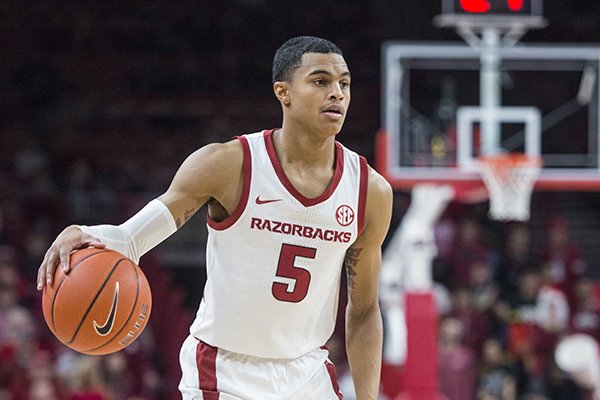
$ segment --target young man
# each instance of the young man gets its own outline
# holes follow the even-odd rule
[[[350,73],[340,50],[332,42],[314,37],[296,37],[284,43],[276,53],[273,65],[273,89],[284,111],[282,128],[242,136],[223,144],[210,144],[196,151],[183,162],[167,191],[120,226],[69,226],[59,235],[46,254],[38,273],[38,290],[51,281],[57,264],[68,270],[68,255],[74,249],[90,246],[107,247],[121,252],[137,262],[140,256],[168,237],[204,205],[208,204],[207,283],[197,315],[181,351],[182,379],[179,387],[184,399],[327,400],[341,399],[327,351],[323,346],[334,331],[342,266],[346,266],[349,292],[346,314],[347,352],[358,400],[378,398],[382,339],[382,327],[378,298],[381,246],[388,229],[391,215],[392,192],[388,183],[366,164],[366,160],[334,140],[342,127],[350,101]]]

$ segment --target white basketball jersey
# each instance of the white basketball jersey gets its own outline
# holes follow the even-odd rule
[[[306,198],[293,187],[280,164],[273,144],[272,131],[264,131],[239,137],[244,149],[243,178],[243,191],[240,202],[233,214],[221,222],[208,220],[207,263],[207,278],[204,295],[191,330],[193,336],[211,345],[233,352],[268,358],[296,358],[325,344],[333,332],[337,313],[341,273],[346,250],[355,241],[363,226],[367,184],[367,165],[365,159],[335,142],[336,164],[332,181],[323,194],[316,198]]]

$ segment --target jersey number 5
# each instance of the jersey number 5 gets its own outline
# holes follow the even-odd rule
[[[275,298],[281,301],[296,303],[301,301],[306,297],[311,279],[310,271],[295,265],[296,257],[301,257],[310,259],[314,259],[316,254],[316,249],[312,248],[288,244],[283,244],[281,250],[276,275],[278,277],[286,278],[294,280],[294,284],[278,282],[274,282],[272,288],[272,293]],[[289,289],[293,286],[292,290]]]

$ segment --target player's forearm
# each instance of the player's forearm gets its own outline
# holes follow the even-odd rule
[[[358,317],[354,317],[351,311],[348,311],[346,317],[346,348],[355,388],[357,400],[374,400],[378,399],[381,365],[383,334],[382,320],[380,310],[378,306],[373,306],[368,312]]]
[[[174,220],[167,207],[158,200],[154,200],[149,203],[141,210],[121,225],[78,226],[82,231],[99,239],[105,244],[107,248],[118,251],[131,259],[137,263],[140,257],[160,243],[177,230],[176,225]]]

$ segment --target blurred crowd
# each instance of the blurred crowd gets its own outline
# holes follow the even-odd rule
[[[160,399],[163,393],[159,363],[154,354],[151,330],[144,332],[142,338],[123,351],[102,357],[81,355],[69,349],[57,341],[46,326],[41,311],[41,298],[34,287],[35,279],[24,266],[24,261],[10,244],[4,243],[0,248],[0,399],[5,400],[122,399]]]
[[[440,253],[436,261],[436,278],[440,289],[439,367],[441,391],[447,395],[449,400],[491,399],[556,400],[578,400],[589,399],[590,394],[578,386],[555,364],[554,351],[560,339],[569,334],[585,333],[600,341],[600,286],[580,246],[573,241],[568,222],[564,217],[556,216],[545,222],[544,236],[538,251],[533,245],[531,228],[527,223],[513,222],[493,230],[472,215],[467,215],[455,221],[443,217],[437,228],[437,237]],[[501,246],[491,246],[492,242]]]

